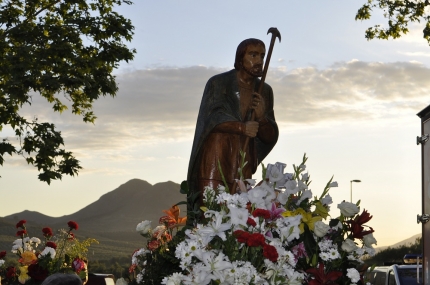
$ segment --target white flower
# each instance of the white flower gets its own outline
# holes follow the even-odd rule
[[[356,204],[344,201],[342,203],[338,204],[338,207],[343,215],[346,217],[350,217],[353,216],[359,212],[359,209]]]
[[[284,185],[286,181],[292,178],[292,175],[288,173],[283,173],[286,166],[286,164],[279,162],[278,161],[275,165],[272,164],[268,164],[266,172],[266,178],[268,178],[270,183],[276,183],[276,187],[282,186]]]
[[[330,183],[329,187],[338,187],[338,182],[334,181]]]
[[[354,241],[350,239],[345,239],[341,246],[342,250],[349,253],[354,251],[358,249],[358,248]]]
[[[0,267],[4,265],[3,264],[5,263],[5,260],[0,260]]]
[[[276,222],[277,226],[277,230],[281,237],[281,241],[285,241],[289,242],[295,239],[299,239],[300,237],[300,230],[298,226],[300,225],[301,221],[302,215],[297,215],[295,216],[287,217],[283,219],[277,219]]]
[[[285,186],[286,190],[289,190],[291,192],[295,192],[291,194],[293,194],[297,193],[298,189],[297,186],[297,182],[294,180],[290,180],[286,182],[284,186]]]
[[[216,195],[215,190],[208,186],[207,185],[204,189],[203,196],[203,201],[208,203],[212,203]]]
[[[330,228],[330,226],[321,221],[316,221],[314,224],[314,231],[315,235],[319,237],[323,237],[328,231]]]
[[[358,271],[354,268],[348,268],[347,271],[347,277],[350,278],[352,283],[357,283],[360,279],[360,275]]]
[[[249,185],[250,186],[254,186],[256,183],[256,179],[245,179],[245,180]]]
[[[310,190],[305,190],[302,194],[298,201],[296,203],[297,205],[301,205],[299,204],[306,199],[308,199],[312,198],[312,191]]]
[[[371,256],[374,256],[376,254],[376,250],[374,248],[370,247],[365,247],[365,250],[367,253],[368,254]]]
[[[138,232],[142,235],[145,235],[150,234],[151,228],[151,221],[146,220],[144,221],[143,221],[137,225],[136,230]]]
[[[225,231],[231,228],[231,224],[229,223],[224,223],[222,222],[223,216],[220,212],[215,212],[215,216],[213,220],[209,222],[207,226],[200,229],[198,231],[204,239],[202,242],[205,246],[206,245],[214,238],[212,237],[218,236],[224,241],[226,240],[226,236]]]
[[[270,183],[279,182],[284,179],[284,175],[283,172],[286,166],[286,164],[279,162],[278,162],[274,165],[272,164],[268,164],[266,172],[266,178],[269,178]],[[284,182],[285,184],[285,179]]]
[[[265,208],[265,203],[263,198],[266,196],[266,191],[261,187],[258,186],[252,189],[253,190],[248,191],[248,198],[249,200],[253,205],[254,203],[257,208]]]
[[[332,260],[340,258],[340,255],[337,249],[333,248],[332,247],[329,251],[330,259]]]
[[[329,251],[333,246],[332,240],[325,239],[321,241],[318,244],[319,247],[321,251]]]
[[[139,261],[137,258],[138,256],[142,256],[147,253],[150,252],[145,249],[146,248],[142,248],[137,251],[133,253],[132,258],[132,264],[134,265],[138,265]]]
[[[212,252],[207,252],[203,253],[202,257],[202,261],[205,266],[205,270],[212,273],[215,277],[215,278],[221,280],[219,281],[223,282],[228,273],[226,269],[228,269],[232,268],[232,264],[229,261],[227,256],[226,256],[221,252],[217,254],[211,251]]]
[[[282,205],[285,205],[287,202],[290,195],[291,194],[287,194],[286,192],[282,192],[278,194],[277,199]]]
[[[128,283],[124,278],[121,278],[117,279],[117,280],[115,284],[116,285],[128,285]]]
[[[319,254],[320,258],[324,261],[326,261],[330,260],[330,256],[328,252],[322,252]]]
[[[30,240],[31,243],[35,243],[35,247],[37,247],[41,242],[41,240],[40,239],[36,237],[32,237]]]
[[[309,179],[309,174],[308,173],[304,173],[303,175],[302,173],[302,177],[301,180],[304,181],[308,181]]]
[[[53,259],[55,258],[56,252],[54,248],[49,247],[45,247],[45,248],[40,254],[40,256],[48,256],[48,255]]]
[[[324,205],[329,205],[333,203],[332,198],[328,193],[326,196],[321,199],[321,203]]]
[[[246,223],[249,216],[249,213],[247,209],[245,208],[238,208],[231,205],[228,206],[228,207],[230,211],[230,215],[231,223],[234,225],[240,225],[247,226],[247,224]]]
[[[299,191],[303,191],[307,189],[308,189],[308,188],[307,184],[300,180],[299,179],[298,184]]]
[[[172,273],[174,274],[168,277],[164,277],[162,281],[162,284],[169,285],[180,285],[182,280],[184,276],[182,273]]]
[[[366,246],[368,247],[372,247],[372,244],[377,244],[377,240],[374,237],[372,233],[368,234],[363,237],[363,241]]]

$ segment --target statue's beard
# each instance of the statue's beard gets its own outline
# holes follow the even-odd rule
[[[254,67],[248,68],[242,65],[242,69],[248,74],[254,77],[261,77],[263,75],[262,64],[258,64],[253,66]]]

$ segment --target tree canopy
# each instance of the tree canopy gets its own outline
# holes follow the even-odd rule
[[[24,156],[27,163],[35,166],[39,171],[39,179],[50,184],[51,180],[61,179],[64,174],[74,176],[81,168],[79,161],[74,157],[73,153],[65,150],[62,136],[53,123],[26,118],[20,112],[23,106],[32,103],[32,96],[41,95],[51,104],[53,111],[61,113],[68,108],[66,104],[70,104],[72,113],[82,116],[84,122],[94,122],[96,117],[92,110],[93,102],[101,96],[115,96],[118,89],[113,71],[121,61],[133,60],[135,50],[127,47],[123,41],[131,41],[134,28],[130,20],[115,12],[113,8],[123,4],[132,5],[130,0],[0,0],[0,131],[6,126],[11,126],[20,144],[15,146],[6,138],[0,141],[0,165],[4,163],[6,154]]]
[[[372,12],[376,9],[381,9],[384,13],[384,17],[388,19],[388,27],[381,27],[380,25],[376,25],[367,29],[364,36],[369,40],[376,38],[381,39],[387,39],[391,38],[396,39],[409,32],[408,25],[413,22],[424,22],[425,26],[423,30],[423,36],[428,42],[430,45],[430,17],[428,7],[430,4],[429,0],[368,0],[358,11],[356,15],[356,20],[366,20],[371,18]]]

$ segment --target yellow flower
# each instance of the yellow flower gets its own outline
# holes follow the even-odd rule
[[[317,216],[313,217],[312,214],[313,213],[309,213],[302,211],[304,212],[302,215],[302,222],[299,227],[300,229],[300,233],[303,233],[304,229],[304,224],[306,223],[311,231],[315,230],[314,229],[314,223],[322,220],[322,218],[321,216]]]
[[[281,215],[285,217],[297,216],[295,215],[300,215],[302,216],[301,220],[301,224],[300,225],[299,224],[300,234],[304,232],[304,224],[308,224],[309,229],[313,231],[314,227],[314,223],[317,221],[321,221],[322,217],[321,216],[317,216],[313,217],[311,213],[306,212],[303,208],[299,208],[293,211],[286,211]]]
[[[328,210],[319,200],[315,205],[316,207],[314,213],[315,214],[320,216],[325,219],[327,218],[328,214]]]
[[[28,272],[28,267],[27,265],[25,266],[19,267],[20,275],[18,277],[18,281],[22,284],[24,284],[30,279],[32,278],[27,274]]]
[[[24,265],[29,265],[33,263],[33,261],[37,260],[36,254],[30,251],[26,251],[21,254],[21,258],[19,260],[20,263]]]

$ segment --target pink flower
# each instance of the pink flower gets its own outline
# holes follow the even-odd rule
[[[75,258],[72,264],[72,266],[75,272],[79,274],[82,270],[85,270],[86,266],[85,262],[79,258]]]

